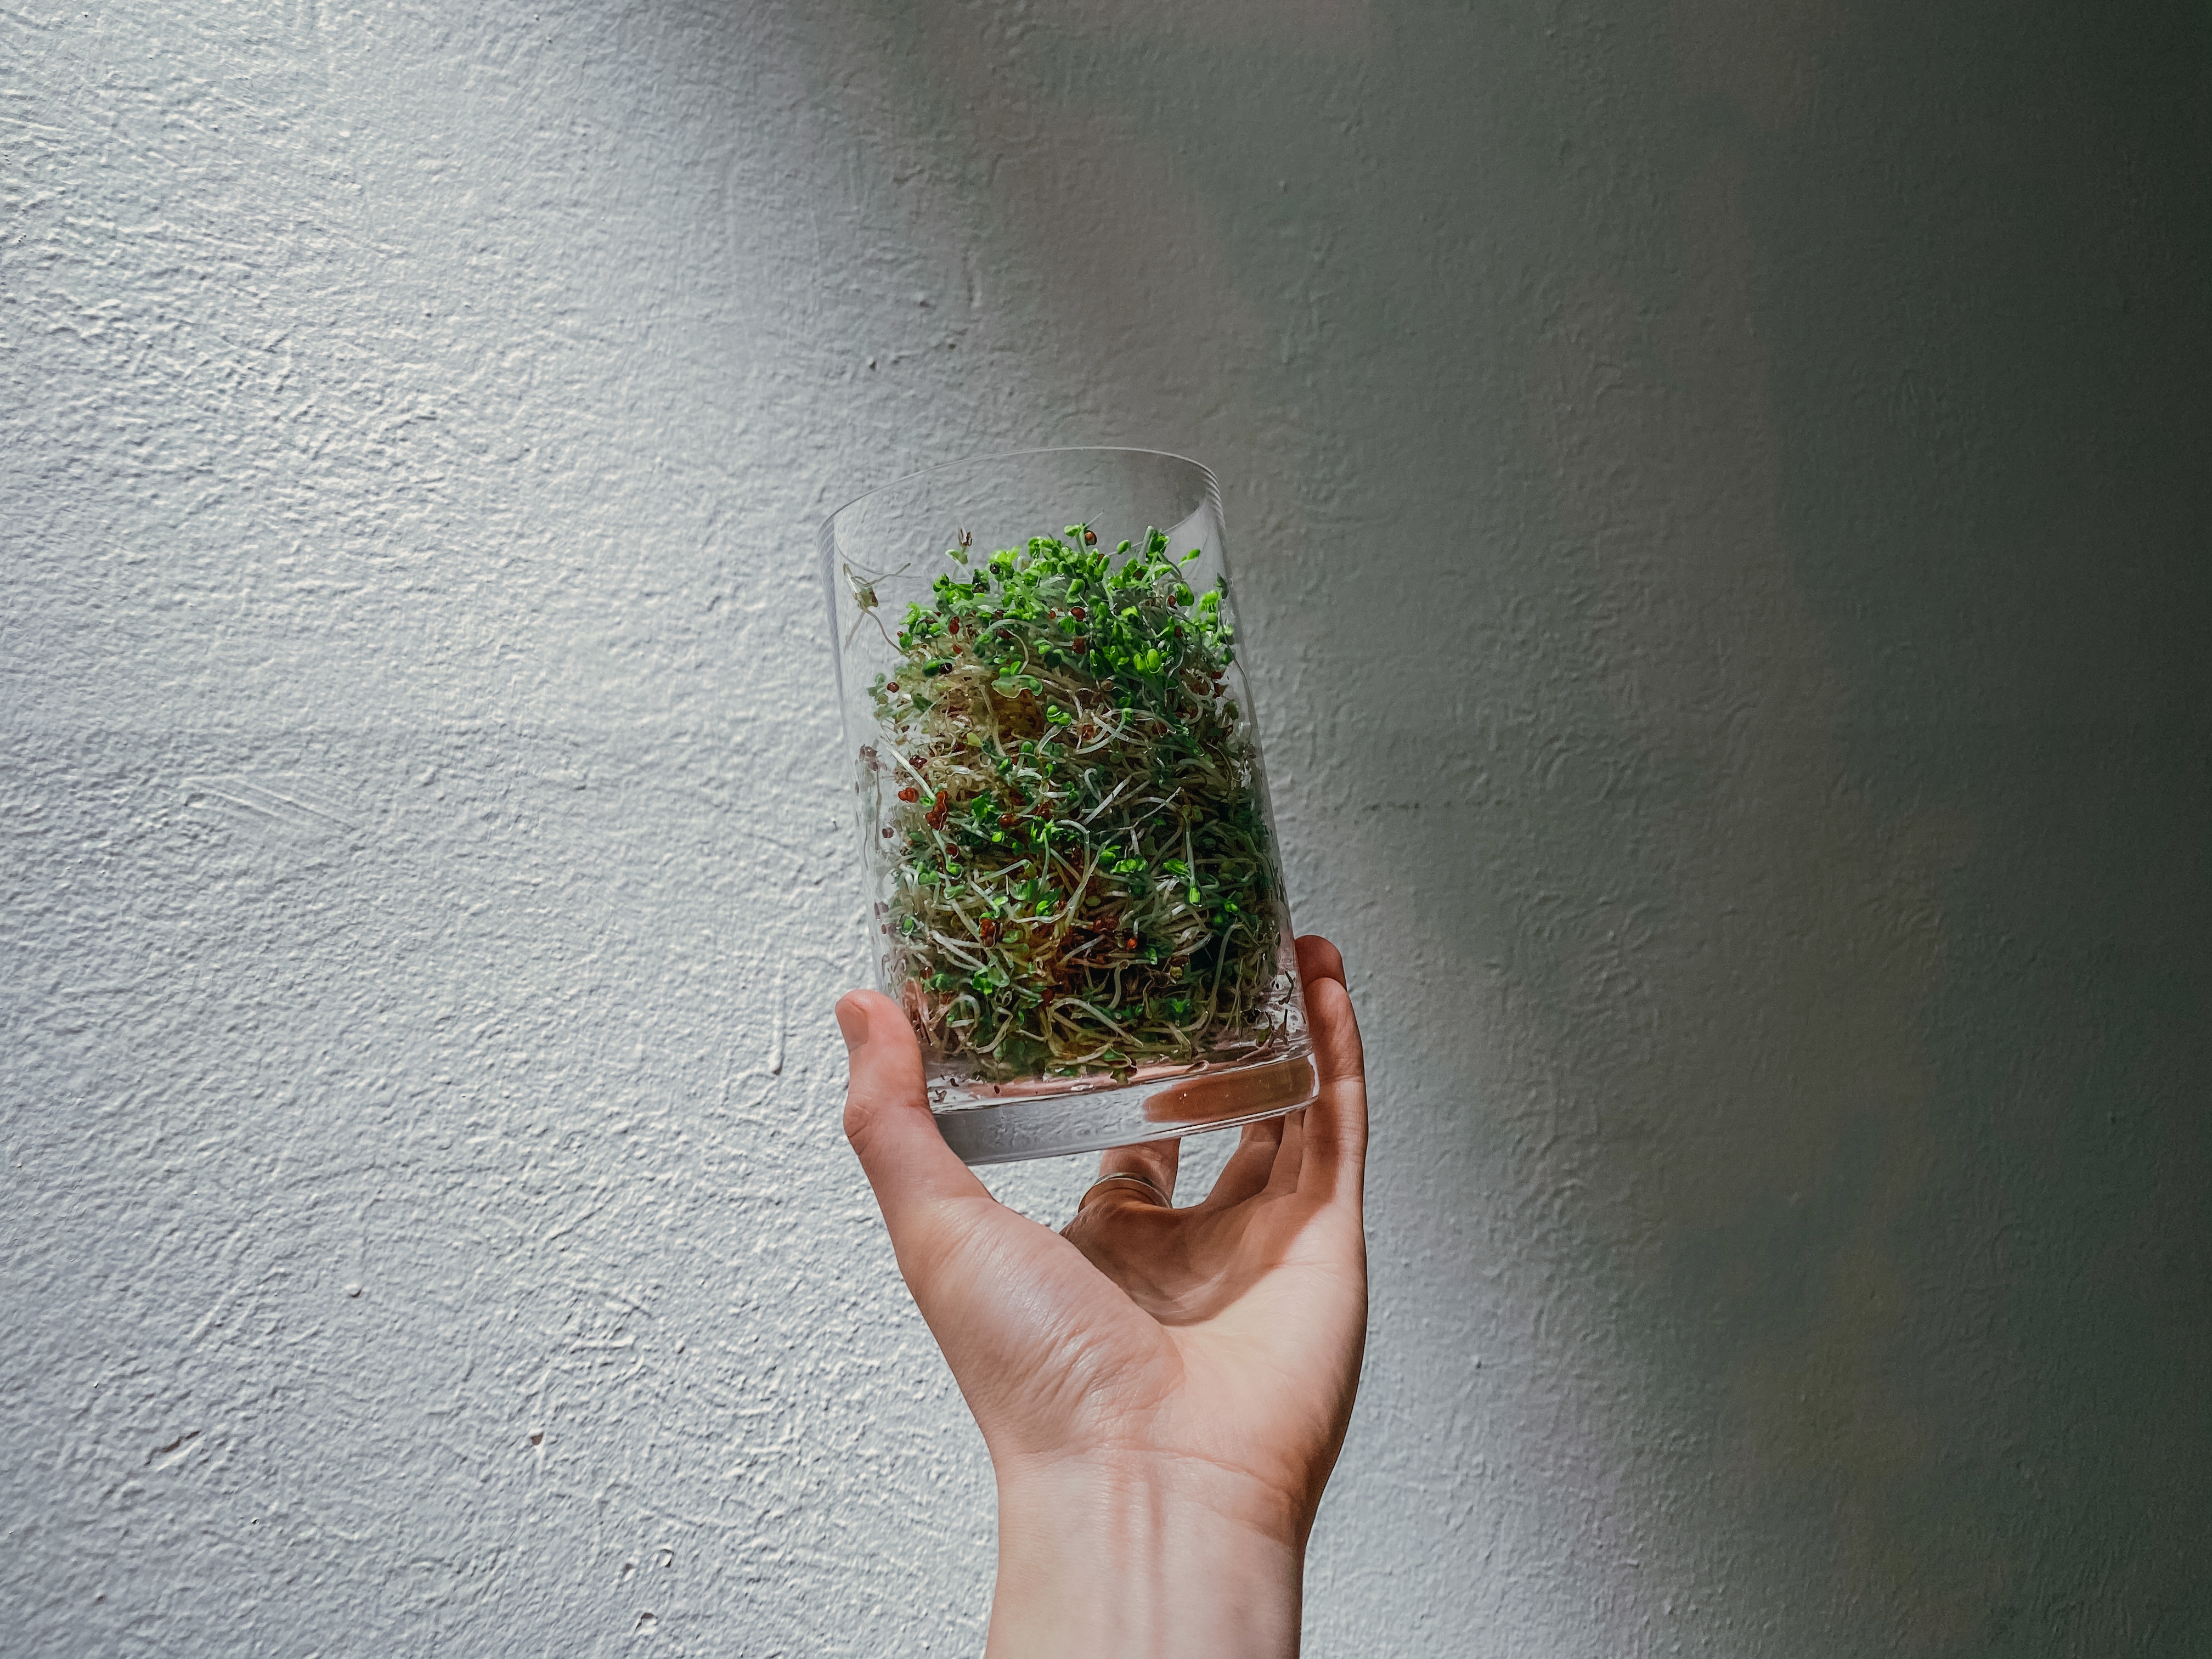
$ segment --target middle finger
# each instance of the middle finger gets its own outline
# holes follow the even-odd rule
[[[1268,1184],[1285,1127],[1279,1117],[1249,1124],[1241,1128],[1238,1146],[1224,1165],[1204,1203],[1206,1208],[1228,1209],[1260,1192]]]

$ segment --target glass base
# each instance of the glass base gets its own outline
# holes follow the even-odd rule
[[[1116,1087],[1050,1094],[1009,1095],[993,1101],[961,1103],[938,1109],[935,1119],[947,1145],[967,1164],[987,1164],[1075,1153],[1223,1128],[1283,1115],[1309,1104],[1318,1096],[1317,1075],[1309,1052],[1282,1054],[1261,1062]]]

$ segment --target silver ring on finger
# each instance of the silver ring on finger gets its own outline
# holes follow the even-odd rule
[[[1099,1191],[1115,1182],[1131,1182],[1141,1187],[1150,1193],[1164,1205],[1171,1206],[1173,1201],[1157,1182],[1146,1176],[1133,1172],[1120,1172],[1103,1176],[1088,1188],[1078,1201],[1076,1211],[1079,1215]]]

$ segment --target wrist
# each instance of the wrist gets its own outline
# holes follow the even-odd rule
[[[988,1659],[1131,1655],[1161,1659],[1186,1654],[1215,1659],[1283,1659],[1297,1652],[1306,1518],[1292,1503],[1251,1478],[1196,1459],[1152,1455],[1126,1459],[1070,1459],[1003,1469],[999,1484],[999,1570],[991,1620]]]

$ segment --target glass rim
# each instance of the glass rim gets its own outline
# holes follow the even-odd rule
[[[974,455],[922,468],[860,492],[825,515],[817,530],[826,532],[840,515],[873,496],[938,474],[963,467],[1043,456],[1082,454],[1149,456],[1180,462],[1194,468],[1203,477],[1218,504],[1219,489],[1218,477],[1203,463],[1182,453],[1137,446],[1104,445],[1050,446]]]

